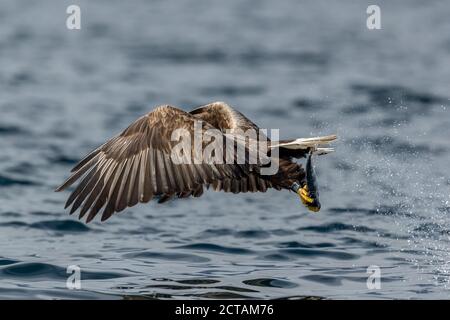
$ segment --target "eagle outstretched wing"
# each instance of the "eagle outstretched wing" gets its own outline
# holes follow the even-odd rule
[[[225,159],[232,150],[227,142],[228,136],[222,135],[224,161],[220,164],[210,163],[181,163],[172,159],[172,151],[176,142],[171,141],[171,134],[176,129],[182,128],[193,134],[194,128],[194,122],[198,120],[193,115],[171,106],[161,106],[136,121],[121,133],[90,153],[72,169],[72,175],[55,191],[62,191],[80,179],[80,182],[67,200],[66,208],[72,204],[71,213],[80,208],[80,219],[89,212],[86,221],[91,221],[104,206],[101,221],[107,220],[114,212],[119,212],[140,202],[148,202],[155,196],[161,196],[165,199],[176,194],[181,197],[192,195],[197,196],[201,195],[204,185],[208,185],[218,180],[229,179],[238,179],[248,175],[250,171],[258,169],[248,163],[240,164],[235,161],[228,165]],[[204,123],[201,130],[214,129],[209,123]],[[235,158],[234,151],[231,156]]]

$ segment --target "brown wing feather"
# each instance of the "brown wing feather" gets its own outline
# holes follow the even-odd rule
[[[290,186],[295,182],[304,181],[305,177],[305,173],[301,165],[293,162],[287,159],[279,159],[279,170],[274,176],[264,176],[251,172],[247,176],[236,178],[226,178],[221,180],[217,180],[212,183],[207,185],[208,189],[210,186],[215,191],[220,191],[236,193],[259,192],[266,192],[269,188],[273,188],[277,190],[286,189],[290,189]]]
[[[103,207],[102,221],[108,219],[114,212],[119,212],[140,202],[148,202],[155,196],[160,196],[163,202],[176,193],[180,198],[189,195],[200,196],[203,192],[203,186],[221,179],[236,179],[246,176],[250,169],[250,165],[226,164],[175,164],[171,158],[171,152],[176,142],[170,140],[173,130],[183,128],[189,131],[193,137],[194,123],[197,119],[192,115],[176,108],[169,106],[162,106],[140,118],[121,133],[90,153],[75,166],[70,177],[55,191],[62,191],[80,179],[81,181],[68,199],[66,207],[72,205],[71,214],[81,207],[80,218],[88,212],[87,222],[91,221]],[[210,124],[204,123],[203,130],[212,128]],[[223,135],[223,144],[226,144],[227,137]]]

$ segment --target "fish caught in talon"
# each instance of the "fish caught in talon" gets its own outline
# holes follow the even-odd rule
[[[320,211],[321,205],[319,199],[319,194],[316,175],[312,163],[312,156],[314,152],[313,148],[308,155],[306,167],[306,180],[302,188],[296,181],[292,186],[291,189],[298,194],[303,204],[311,211],[316,212]]]

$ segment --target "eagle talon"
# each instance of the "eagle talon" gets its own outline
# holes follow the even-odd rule
[[[299,189],[298,194],[299,195],[302,202],[310,211],[316,212],[320,211],[320,203],[319,205],[317,199],[313,198],[315,197],[309,193],[307,184],[305,186]]]
[[[296,183],[295,182],[291,188],[291,189],[298,194],[303,204],[311,211],[316,212],[320,211],[321,206],[319,201],[317,197],[311,193],[309,191],[307,184],[306,184],[302,187],[301,187]]]
[[[313,199],[309,193],[307,184],[304,187],[299,189],[298,194],[300,197],[304,205],[305,204],[307,206],[313,203],[314,203],[314,197]]]

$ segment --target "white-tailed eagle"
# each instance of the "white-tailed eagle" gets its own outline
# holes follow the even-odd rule
[[[293,190],[299,195],[303,203],[312,211],[318,211],[320,207],[314,173],[311,163],[312,153],[323,154],[333,151],[327,144],[336,139],[336,135],[312,138],[270,141],[255,124],[238,111],[223,102],[215,102],[187,112],[172,106],[160,106],[138,119],[119,135],[111,139],[90,153],[73,168],[71,176],[55,191],[64,190],[79,180],[78,184],[67,200],[66,207],[71,206],[71,214],[80,209],[80,219],[87,215],[86,222],[91,221],[102,209],[101,220],[106,220],[113,214],[140,203],[145,203],[156,197],[162,203],[173,197],[181,198],[201,196],[205,189],[235,193],[246,192],[266,192],[269,188]],[[173,132],[177,129],[183,129],[185,133],[194,134],[196,122],[201,122],[200,133],[214,132],[214,141],[223,147],[223,154],[218,154],[224,161],[200,161],[184,162],[174,158],[174,149],[178,142],[173,140]],[[240,145],[249,155],[254,148],[251,143],[252,139],[241,134],[250,130],[267,139],[267,149],[261,148],[257,149],[258,161],[252,161],[248,155],[239,161],[236,150]],[[263,158],[277,164],[277,170],[272,174],[262,174],[262,169],[270,165],[262,162]],[[308,156],[306,170],[294,160]],[[207,143],[202,141],[201,146],[206,147]],[[177,157],[184,157],[188,154],[182,154]]]

